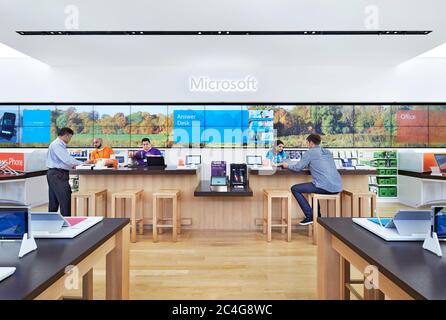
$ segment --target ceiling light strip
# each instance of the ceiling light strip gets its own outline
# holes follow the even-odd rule
[[[112,35],[174,35],[178,36],[185,35],[214,35],[218,36],[239,35],[308,35],[312,36],[319,35],[394,35],[427,35],[431,33],[431,30],[412,31],[402,30],[367,31],[311,31],[313,30],[305,31],[148,31],[137,30],[133,31],[15,31],[19,34],[25,36],[49,36],[72,35],[80,35],[84,36],[89,35],[97,35],[99,36]]]

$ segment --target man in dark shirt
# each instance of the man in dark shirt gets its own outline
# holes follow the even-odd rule
[[[159,149],[153,147],[151,143],[149,138],[143,138],[141,141],[143,149],[143,150],[138,151],[133,155],[133,159],[137,162],[139,166],[145,166],[147,162],[146,157],[147,156],[160,156],[162,155]]]

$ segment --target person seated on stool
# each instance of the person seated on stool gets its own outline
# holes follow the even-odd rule
[[[134,153],[132,156],[137,162],[138,166],[144,166],[146,163],[146,156],[160,156],[162,155],[159,149],[153,147],[151,143],[149,138],[143,138],[141,141],[143,149]]]
[[[90,156],[90,160],[86,161],[87,164],[94,164],[99,159],[110,159],[112,154],[114,154],[114,152],[112,148],[107,146],[103,146],[103,142],[102,138],[94,138],[93,142],[93,146],[96,148],[91,152]]]
[[[277,140],[275,144],[267,153],[265,157],[270,160],[271,164],[271,166],[276,167],[280,166],[284,162],[287,157],[287,155],[285,151],[284,150],[284,144],[281,140]]]
[[[336,167],[332,154],[329,150],[320,147],[321,137],[316,134],[311,134],[307,137],[308,147],[309,149],[303,155],[301,160],[295,164],[289,164],[286,162],[279,164],[284,168],[294,171],[300,171],[308,167],[313,178],[313,182],[303,183],[294,185],[290,188],[293,194],[300,206],[305,216],[305,217],[300,223],[300,225],[308,225],[313,223],[312,209],[303,194],[304,193],[329,194],[335,194],[340,192],[343,190],[341,177]],[[320,217],[320,206],[318,206],[319,210],[318,214]]]

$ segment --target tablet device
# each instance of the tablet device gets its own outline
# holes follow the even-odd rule
[[[227,184],[227,180],[226,176],[215,176],[211,177],[210,185],[213,186],[226,186]]]

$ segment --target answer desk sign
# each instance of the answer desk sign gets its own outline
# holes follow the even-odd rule
[[[258,83],[257,79],[253,76],[248,75],[248,76],[242,78],[236,79],[213,79],[206,76],[198,76],[200,77],[193,76],[189,78],[189,90],[192,92],[257,92]]]

